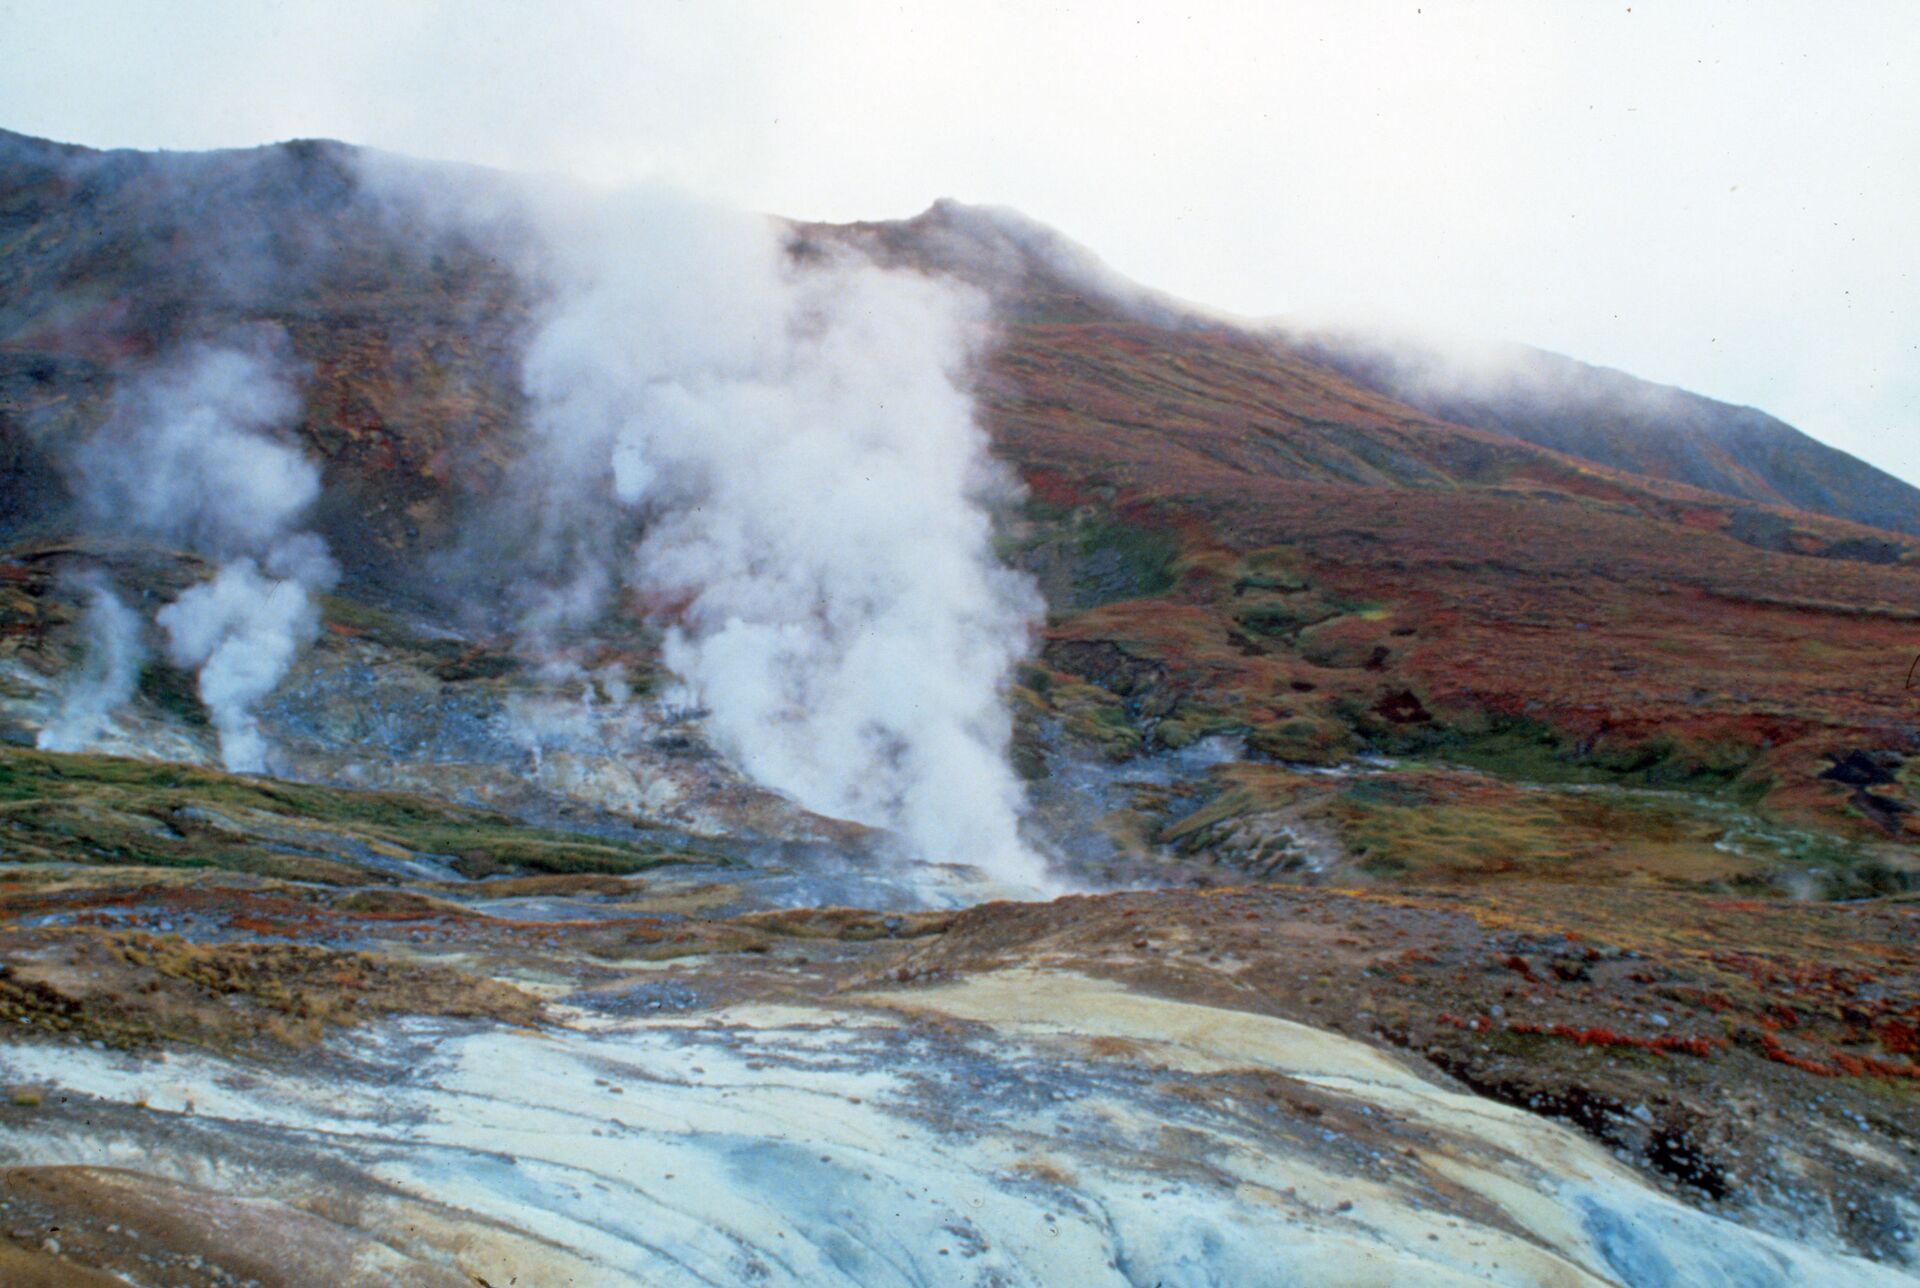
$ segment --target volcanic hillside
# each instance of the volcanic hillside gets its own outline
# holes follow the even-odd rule
[[[613,577],[591,620],[532,638],[509,596],[550,572],[516,549],[515,474],[543,433],[531,357],[559,295],[556,241],[528,235],[535,182],[311,141],[206,155],[97,152],[0,132],[0,1047],[0,1279],[7,1283],[1255,1283],[1908,1283],[1918,1249],[1920,695],[1902,687],[1920,642],[1920,550],[1912,491],[1755,414],[1536,355],[1502,389],[1434,388],[1418,355],[1385,340],[1328,340],[1207,314],[1119,279],[1083,249],[1013,213],[943,202],[904,222],[752,227],[769,277],[843,287],[856,279],[952,304],[914,272],[965,284],[973,402],[1016,489],[984,484],[946,330],[935,375],[993,523],[968,503],[971,566],[1026,571],[1046,601],[1033,654],[976,686],[989,715],[1008,703],[1023,836],[1084,894],[1018,903],[982,871],[971,815],[911,864],[877,824],[770,789],[667,679],[686,602]],[[196,416],[115,397],[216,353],[290,358],[279,411],[221,439],[308,481],[268,541],[230,550],[162,522],[130,523],[81,486],[103,456],[145,501],[142,447]],[[244,713],[272,757],[233,764],[207,659],[179,654],[169,614],[238,576],[303,628]],[[114,656],[110,605],[135,643],[80,740],[46,739]],[[630,569],[662,512],[631,505],[593,534]],[[877,512],[913,562],[927,497],[883,493]],[[594,273],[662,272],[644,219]],[[323,538],[342,575],[273,571],[276,552]],[[587,509],[617,478],[568,475],[560,507]],[[885,692],[944,673],[907,649]],[[698,290],[672,326],[707,324]]]
[[[1696,789],[1903,865],[1883,844],[1920,838],[1914,798],[1915,697],[1901,686],[1920,634],[1920,543],[1907,534],[1751,498],[1821,500],[1821,490],[1757,484],[1752,470],[1716,491],[1622,470],[1522,440],[1512,422],[1465,407],[1459,424],[1382,392],[1395,383],[1281,333],[1203,315],[1122,282],[1064,239],[1015,215],[942,202],[912,221],[793,229],[795,256],[851,243],[883,262],[961,278],[987,294],[995,320],[976,377],[995,452],[1019,470],[1030,499],[1003,518],[1003,551],[1038,577],[1051,611],[1043,649],[1019,696],[1027,713],[1067,719],[1116,758],[1230,732],[1274,760],[1332,765],[1362,751],[1432,757],[1524,779]],[[523,412],[517,351],[540,287],[504,267],[480,233],[423,235],[420,215],[371,191],[356,150],[325,141],[198,155],[104,153],[0,135],[0,535],[24,549],[71,529],[61,451],[98,424],[119,376],[188,343],[264,330],[283,334],[309,373],[300,438],[325,470],[319,526],[363,595],[422,596],[424,557],[449,546],[460,518],[497,486]],[[1692,441],[1687,399],[1645,395],[1635,433]],[[1875,511],[1903,523],[1900,495]],[[1577,434],[1529,436],[1581,449]]]
[[[1201,315],[1112,278],[1082,251],[1015,215],[942,203],[913,221],[810,232],[869,244],[883,261],[922,264],[972,280],[992,296],[1001,328],[981,384],[994,439],[1031,485],[1026,560],[1046,580],[1054,615],[1047,656],[1058,668],[1125,697],[1130,715],[1155,715],[1145,740],[1173,746],[1209,728],[1248,729],[1255,746],[1283,759],[1335,760],[1362,748],[1433,751],[1535,777],[1582,774],[1667,785],[1724,784],[1797,817],[1821,817],[1858,835],[1914,838],[1910,780],[1897,771],[1911,745],[1915,696],[1901,689],[1920,619],[1920,545],[1906,535],[1607,467],[1486,429],[1445,421],[1367,387],[1285,335]],[[1693,432],[1687,399],[1621,376],[1644,401],[1676,407],[1664,430],[1683,443]],[[1078,552],[1077,581],[1047,577],[1063,544]]]
[[[1524,346],[1505,346],[1472,358],[1451,357],[1428,343],[1336,333],[1309,333],[1297,339],[1304,351],[1349,375],[1359,383],[1457,423],[1488,429],[1624,470],[1682,482],[1765,504],[1803,508],[1907,534],[1920,534],[1920,490],[1818,441],[1758,409],[1733,405]],[[1749,516],[1747,532],[1766,540],[1765,519]]]

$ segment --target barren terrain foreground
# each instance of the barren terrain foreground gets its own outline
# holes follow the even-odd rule
[[[943,203],[903,223],[786,228],[797,265],[844,254],[963,282],[984,299],[972,383],[995,453],[1025,485],[994,514],[996,551],[1045,595],[1045,629],[1008,695],[1033,826],[1077,895],[1016,902],[965,863],[915,869],[869,828],[808,812],[742,774],[665,694],[668,605],[633,598],[552,645],[578,665],[564,681],[508,627],[451,610],[443,592],[470,518],[499,493],[528,416],[520,360],[542,289],[489,248],[511,223],[447,227],[372,192],[361,154],[331,142],[202,155],[96,153],[0,132],[0,1285],[295,1285],[1890,1284],[1920,1281],[1920,694],[1902,688],[1920,640],[1920,494],[1761,415],[1536,354],[1538,382],[1415,404],[1391,350],[1207,317],[1112,278],[1083,252],[1015,215]],[[194,674],[157,655],[87,753],[33,750],[88,656],[86,573],[156,606],[213,576],[203,554],[109,534],[74,494],[69,454],[110,419],[116,388],[168,354],[240,333],[280,336],[305,371],[296,443],[322,470],[311,522],[343,567],[308,647],[257,711],[273,774],[228,774]]]

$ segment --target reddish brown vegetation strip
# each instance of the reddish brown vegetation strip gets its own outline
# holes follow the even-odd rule
[[[1828,1048],[1828,1060],[1822,1061],[1797,1055],[1782,1045],[1773,1033],[1762,1030],[1757,1039],[1763,1053],[1768,1060],[1820,1077],[1861,1077],[1907,1079],[1920,1078],[1920,1067],[1908,1062],[1898,1063],[1836,1049]]]
[[[1579,1028],[1568,1024],[1543,1024],[1526,1021],[1512,1021],[1501,1024],[1487,1015],[1466,1019],[1443,1011],[1435,1019],[1437,1023],[1470,1032],[1490,1032],[1497,1028],[1515,1034],[1549,1036],[1567,1040],[1583,1046],[1628,1048],[1664,1053],[1678,1053],[1707,1058],[1727,1045],[1724,1040],[1704,1037],[1687,1037],[1668,1035],[1645,1037],[1621,1033],[1602,1027]]]

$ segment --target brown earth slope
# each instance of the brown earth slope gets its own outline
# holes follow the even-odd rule
[[[827,239],[857,242],[881,260],[961,277],[988,293],[998,322],[978,371],[982,410],[996,449],[1028,482],[1032,502],[1008,521],[1007,550],[1039,576],[1053,610],[1041,682],[1089,683],[1121,706],[1109,722],[1115,747],[1178,745],[1205,731],[1239,732],[1271,755],[1331,762],[1360,749],[1447,754],[1526,773],[1596,772],[1616,780],[1722,790],[1865,843],[1910,844],[1920,833],[1912,787],[1916,700],[1901,684],[1920,637],[1920,546],[1900,534],[1613,470],[1497,433],[1449,423],[1369,389],[1276,336],[1198,316],[1108,277],[1082,252],[1014,216],[943,203],[905,223],[796,228],[796,255]],[[0,141],[0,434],[6,535],[49,535],[68,525],[59,468],[63,447],[98,424],[117,376],[186,342],[253,330],[280,333],[310,371],[301,436],[326,469],[321,527],[362,585],[399,583],[454,538],[461,515],[496,486],[520,419],[515,343],[539,289],[473,233],[453,234],[370,194],[356,150],[327,142],[188,156],[87,152],[10,135]]]
[[[1002,325],[981,385],[996,443],[1032,487],[1025,556],[1049,587],[1049,665],[1122,694],[1143,734],[1173,745],[1207,727],[1248,731],[1257,746],[1291,758],[1334,760],[1358,747],[1483,753],[1531,776],[1577,767],[1669,786],[1731,784],[1788,817],[1833,821],[1852,835],[1910,843],[1920,835],[1904,758],[1913,752],[1918,698],[1902,686],[1920,637],[1920,547],[1901,535],[1606,468],[1491,432],[1446,423],[1365,388],[1275,338],[1130,294],[1013,217],[944,204],[908,223],[816,231],[876,245],[881,258],[953,271],[993,293]]]

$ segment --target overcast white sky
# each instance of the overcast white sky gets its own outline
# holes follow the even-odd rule
[[[197,148],[326,135],[407,152],[610,179],[661,175],[719,199],[792,216],[866,219],[911,214],[941,195],[1010,205],[1057,226],[1133,278],[1208,305],[1300,320],[1390,320],[1463,337],[1521,340],[1768,410],[1915,483],[1920,480],[1920,3],[1401,3],[1081,4],[520,3],[515,0],[110,3],[100,0],[0,1],[0,126],[98,146]]]

